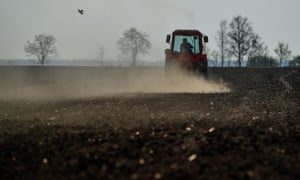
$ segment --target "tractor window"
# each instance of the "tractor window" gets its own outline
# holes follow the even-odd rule
[[[192,48],[191,49],[193,54],[198,54],[200,53],[199,42],[199,37],[197,36],[192,36],[180,35],[176,35],[174,38],[174,43],[173,52],[176,53],[180,53],[180,47],[183,41],[183,39],[187,39],[187,42],[192,45]]]

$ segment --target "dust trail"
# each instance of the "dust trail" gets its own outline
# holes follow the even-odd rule
[[[10,69],[9,74],[5,74],[4,71],[1,71],[2,78],[1,76],[0,98],[17,99],[57,99],[74,98],[97,97],[120,95],[128,93],[134,94],[135,93],[219,93],[230,92],[229,88],[221,82],[219,83],[207,80],[200,76],[193,73],[185,73],[179,70],[175,71],[171,75],[166,73],[164,68],[151,68],[147,67],[133,68],[95,68],[79,67],[75,68],[67,67],[38,67],[30,68],[22,68]]]

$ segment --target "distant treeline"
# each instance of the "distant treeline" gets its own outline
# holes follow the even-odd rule
[[[250,58],[246,61],[243,61],[241,65],[243,67],[300,67],[300,57],[299,55],[292,58],[294,59],[290,60],[284,60],[280,66],[280,64],[278,60],[271,56],[267,56],[266,55],[262,56],[258,56],[248,57]],[[237,67],[239,66],[237,62],[238,61],[230,60],[224,60],[223,67]],[[212,67],[220,67],[222,66],[221,61],[214,60],[210,59],[209,62],[209,66]]]
[[[247,62],[247,66],[252,67],[276,67],[283,66],[296,67],[300,67],[300,56],[296,56],[291,60],[286,60],[281,64],[274,58],[270,56],[266,56],[267,55],[263,56],[258,56],[250,57]]]
[[[115,66],[117,67],[130,66],[131,62],[130,61],[116,60],[111,60],[101,61],[97,59],[73,59],[75,60],[68,59],[70,60],[62,59],[49,59],[43,64],[46,66]],[[33,59],[0,59],[0,66],[40,66],[39,62]],[[139,61],[137,62],[137,66],[164,66],[164,61],[162,60],[160,61]]]

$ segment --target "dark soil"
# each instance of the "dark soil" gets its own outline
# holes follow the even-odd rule
[[[276,69],[220,68],[210,69],[208,78],[217,82],[225,82],[231,89],[231,93],[148,93],[120,94],[112,96],[100,97],[45,99],[41,100],[33,99],[3,98],[4,93],[18,87],[18,83],[23,81],[18,73],[21,68],[0,67],[0,92],[3,96],[0,100],[0,179],[87,179],[91,178],[108,179],[300,179],[300,69],[280,68]],[[22,68],[32,78],[37,86],[51,81],[51,67],[45,70],[49,73],[43,74],[43,68]],[[59,69],[52,68],[59,73],[68,71],[70,77],[79,70],[94,76],[96,72],[104,69],[74,68],[63,68]]]

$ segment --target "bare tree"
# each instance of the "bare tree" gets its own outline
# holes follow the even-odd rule
[[[227,26],[227,22],[226,20],[222,20],[220,23],[220,28],[217,32],[217,36],[215,37],[217,44],[217,45],[219,49],[221,60],[221,66],[222,68],[224,64],[224,60],[228,55],[228,47],[229,39],[228,41],[227,31],[228,27]]]
[[[207,45],[209,44],[204,44],[203,47],[203,53],[207,55],[207,57],[212,57],[212,53],[211,55],[212,51],[211,48]]]
[[[213,50],[210,55],[211,55],[211,57],[215,60],[214,64],[215,62],[215,66],[218,66],[218,59],[220,55],[217,50]],[[222,64],[222,66],[223,66],[223,65]]]
[[[151,44],[149,40],[148,39],[148,35],[144,33],[140,32],[135,28],[130,28],[129,30],[125,31],[122,38],[118,40],[117,44],[122,53],[128,56],[131,60],[132,61],[131,66],[135,67],[138,54],[144,54],[148,53],[151,47]]]
[[[99,60],[101,65],[103,66],[104,64],[104,55],[105,55],[104,51],[104,47],[102,46],[101,45],[98,49],[98,57],[97,57]]]
[[[228,33],[230,46],[229,47],[229,54],[235,56],[238,60],[238,66],[241,67],[241,63],[244,57],[244,56],[248,55],[254,51],[260,42],[258,41],[260,40],[258,34],[254,33],[251,25],[248,21],[248,18],[240,16],[237,16],[233,18],[233,19],[229,26],[230,26],[230,30]]]
[[[289,58],[290,58],[292,52],[289,49],[288,44],[282,43],[284,42],[279,42],[278,45],[278,47],[274,49],[274,52],[278,55],[279,59],[279,65],[282,66],[282,63],[283,61],[288,59]]]
[[[294,60],[289,61],[289,66],[292,67],[300,67],[300,55],[296,55],[298,56],[294,56],[293,59]]]
[[[264,42],[261,41],[261,37],[257,34],[254,34],[253,36],[251,50],[250,48],[248,55],[250,56],[248,57],[259,56],[268,56],[268,48],[265,44],[264,46]]]
[[[51,55],[57,55],[56,48],[55,46],[56,40],[52,35],[40,34],[39,35],[35,35],[35,37],[33,42],[27,41],[27,44],[25,44],[24,49],[25,52],[30,54],[31,55],[35,55],[42,66],[44,65],[46,59]]]

